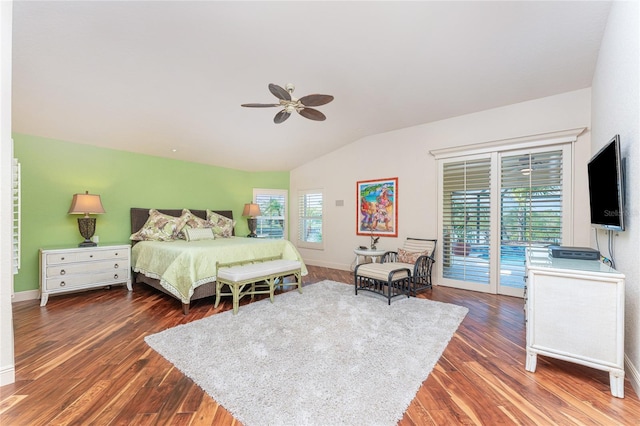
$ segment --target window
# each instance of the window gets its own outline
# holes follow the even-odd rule
[[[306,191],[300,191],[298,198],[299,202],[298,209],[298,233],[297,242],[299,247],[323,249],[323,195],[322,190],[308,190]]]
[[[253,202],[259,205],[262,214],[257,218],[257,227],[256,234],[263,238],[276,239],[287,239],[288,235],[288,225],[286,219],[288,217],[287,208],[288,190],[266,189],[253,189]]]

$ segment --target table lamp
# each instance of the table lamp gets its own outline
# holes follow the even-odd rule
[[[89,217],[89,214],[101,214],[105,212],[99,195],[89,194],[87,190],[84,194],[74,194],[68,214],[84,214],[83,217],[78,218],[78,225],[81,236],[85,238],[85,240],[79,244],[79,247],[94,247],[98,244],[90,240],[95,232],[96,218]]]
[[[257,221],[256,217],[261,216],[261,213],[259,205],[254,203],[248,203],[244,205],[244,209],[242,215],[242,216],[247,217],[247,222],[250,233],[247,237],[255,238],[257,237],[256,230],[257,225]]]

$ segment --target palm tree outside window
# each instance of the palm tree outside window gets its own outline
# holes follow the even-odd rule
[[[287,190],[267,189],[254,189],[254,202],[259,205],[262,214],[257,219],[257,228],[256,233],[260,238],[277,239],[286,239],[288,234],[286,221],[288,192]]]

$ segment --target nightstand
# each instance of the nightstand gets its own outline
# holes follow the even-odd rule
[[[40,249],[40,270],[41,306],[45,306],[48,300],[49,295],[73,291],[104,287],[117,284],[126,284],[129,291],[132,291],[130,261],[130,245],[105,245],[94,247],[82,247],[47,249]]]

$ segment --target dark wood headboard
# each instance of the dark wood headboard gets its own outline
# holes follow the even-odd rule
[[[149,217],[149,208],[130,208],[131,230],[131,234],[135,233],[143,227]],[[156,209],[161,213],[176,217],[180,217],[183,209]],[[212,210],[212,211],[228,218],[233,219],[233,212],[230,210]],[[189,209],[191,213],[201,218],[206,219],[206,210]]]

